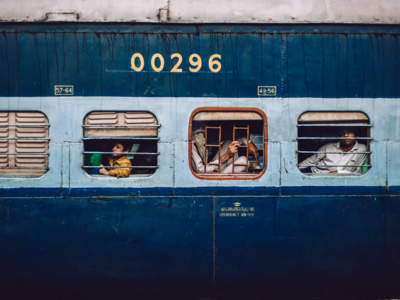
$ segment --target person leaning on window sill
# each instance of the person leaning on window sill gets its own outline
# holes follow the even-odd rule
[[[356,134],[354,128],[346,128],[340,132],[340,137],[350,137],[354,139],[343,139],[336,143],[330,143],[326,144],[319,149],[318,152],[301,162],[299,168],[302,173],[327,174],[330,173],[353,174],[363,174],[362,167],[352,167],[353,165],[358,166],[363,165],[367,158],[367,154],[358,154],[357,152],[367,152],[367,147],[363,144],[358,143],[355,138]],[[343,165],[343,167],[334,167],[337,165]]]

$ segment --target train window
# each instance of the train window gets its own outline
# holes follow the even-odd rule
[[[5,175],[29,177],[33,177],[40,176],[47,172],[48,168],[48,164],[49,128],[48,119],[43,113],[39,112],[17,111],[19,112],[4,111],[0,113],[0,175]]]
[[[148,176],[154,173],[158,167],[158,128],[160,127],[155,116],[148,112],[106,112],[93,112],[87,115],[84,121],[84,135],[83,142],[84,146],[83,159],[84,162],[83,167],[89,175],[95,176],[108,175],[119,177],[138,176]]]
[[[370,142],[372,139],[370,133],[371,125],[369,119],[364,113],[358,112],[306,112],[299,117],[298,122],[298,167],[303,174],[308,175],[361,175],[367,172],[371,166],[370,155]]]
[[[260,110],[253,108],[200,108],[193,112],[190,120],[189,133],[189,149],[190,165],[192,173],[197,177],[203,179],[225,180],[242,179],[254,179],[258,178],[265,172],[267,160],[267,119],[264,113]]]

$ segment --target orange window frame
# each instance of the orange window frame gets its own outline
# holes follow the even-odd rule
[[[203,180],[253,180],[258,179],[263,176],[267,169],[268,165],[268,122],[266,114],[261,110],[257,108],[246,108],[224,107],[202,107],[194,110],[191,115],[189,120],[188,139],[188,159],[189,167],[193,175],[197,178]],[[264,156],[264,167],[262,171],[258,174],[253,176],[243,176],[239,174],[235,175],[211,175],[203,176],[205,175],[200,175],[193,171],[191,164],[192,154],[191,140],[192,128],[192,122],[195,115],[200,112],[254,112],[260,115],[264,122],[264,146],[263,150]]]

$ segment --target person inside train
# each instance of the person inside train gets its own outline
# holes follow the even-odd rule
[[[234,174],[246,171],[246,165],[247,161],[246,156],[239,156],[238,151],[238,145],[247,145],[247,138],[240,138],[236,141],[226,140],[221,143],[220,161],[218,161],[218,151],[210,163],[205,168],[205,126],[204,122],[196,122],[192,130],[192,152],[191,163],[193,171],[197,173],[214,172],[218,172],[218,164],[220,164],[220,168],[221,174],[227,174],[232,173],[232,165],[233,157],[235,160]],[[249,153],[253,154],[258,160],[258,150],[253,142],[249,141]]]
[[[109,166],[116,167],[119,168],[100,168],[104,165],[100,165],[101,167],[94,169],[88,173],[92,175],[96,174],[115,176],[118,178],[121,177],[128,177],[131,172],[131,168],[128,168],[132,165],[130,160],[126,158],[125,153],[129,152],[130,148],[130,142],[123,140],[116,140],[112,149],[115,154],[114,154],[108,158]],[[128,167],[126,168],[120,168],[122,167]]]
[[[340,136],[351,138],[349,139],[342,139],[336,143],[330,143],[326,144],[319,149],[318,152],[301,162],[299,168],[304,173],[324,174],[329,173],[349,173],[362,174],[362,169],[361,165],[363,165],[367,158],[366,153],[367,149],[366,145],[360,143],[355,139],[356,133],[354,128],[349,127],[340,131]]]
[[[85,158],[84,161],[85,166],[100,166],[103,162],[102,163],[103,158],[102,154],[97,152],[101,152],[97,149],[102,149],[101,151],[107,151],[107,149],[103,149],[101,148],[105,148],[103,143],[99,144],[97,141],[93,140],[87,140],[85,144],[85,152],[94,152],[89,154],[85,154]],[[87,173],[89,173],[89,174],[95,169],[87,169]]]

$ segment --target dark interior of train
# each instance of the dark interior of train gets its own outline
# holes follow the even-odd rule
[[[369,139],[365,139],[370,137],[370,128],[366,127],[360,126],[360,122],[354,121],[346,121],[346,125],[340,126],[341,122],[324,122],[322,125],[321,122],[306,122],[310,126],[302,127],[298,127],[298,138],[304,138],[308,137],[311,139],[298,139],[298,151],[317,151],[324,145],[328,143],[336,143],[340,134],[343,129],[350,127],[355,131],[358,143],[366,145],[368,150],[370,149],[369,144]],[[298,164],[312,155],[312,153],[298,153]],[[369,165],[370,163],[369,155],[367,155],[367,159],[364,165]],[[363,167],[361,172],[365,173],[368,171],[369,167]],[[326,139],[317,139],[319,138],[328,138]]]
[[[157,140],[143,140],[127,139],[121,138],[121,140],[125,140],[131,149],[126,156],[131,162],[132,166],[131,175],[139,174],[144,174],[151,175],[156,171],[157,163],[157,154]],[[84,152],[105,152],[105,154],[100,154],[102,165],[107,166],[110,164],[108,158],[113,155],[106,152],[111,152],[115,144],[116,140],[114,139],[107,140],[107,139],[100,140],[84,140]],[[84,154],[84,166],[90,165],[90,158],[91,154]],[[86,171],[90,173],[91,168],[87,168]],[[142,154],[140,153],[153,153],[151,154]]]

